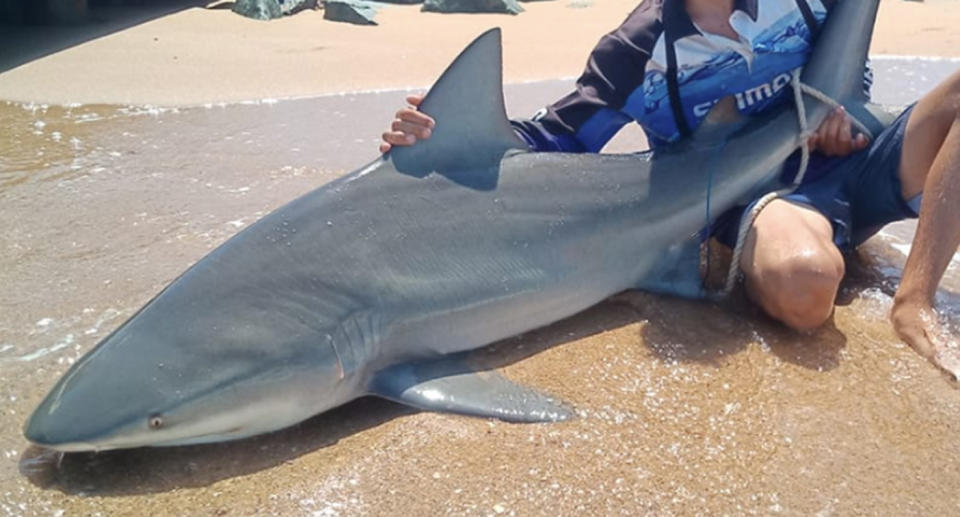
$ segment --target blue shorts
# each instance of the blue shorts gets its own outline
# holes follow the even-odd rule
[[[811,179],[803,183],[793,192],[782,199],[809,206],[822,214],[831,222],[834,232],[833,240],[842,253],[850,251],[891,222],[917,217],[916,203],[905,201],[902,196],[899,169],[904,133],[913,106],[909,106],[895,121],[876,137],[866,149],[844,157],[832,158],[813,155],[806,177]],[[735,207],[719,217],[711,234],[722,243],[731,247],[735,245],[742,216],[755,202],[747,206]]]

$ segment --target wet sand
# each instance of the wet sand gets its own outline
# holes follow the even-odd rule
[[[574,404],[579,418],[560,424],[520,425],[415,411],[376,399],[361,400],[279,433],[229,444],[60,456],[28,445],[20,433],[21,424],[62,372],[190,264],[268,211],[372,158],[380,126],[404,96],[400,91],[219,107],[158,109],[92,105],[69,108],[0,103],[0,286],[0,515],[688,515],[692,514],[951,515],[960,511],[957,428],[960,421],[960,391],[899,341],[885,320],[912,229],[909,223],[891,226],[852,259],[833,322],[811,336],[790,332],[762,316],[739,296],[723,305],[682,301],[639,293],[625,293],[575,317],[479,351],[476,360]],[[877,100],[900,105],[918,96],[960,62],[877,59]],[[569,88],[569,81],[508,85],[507,98],[512,114],[523,115]],[[954,326],[960,319],[960,265],[953,261],[938,299]],[[639,142],[626,134],[611,149],[636,149]]]
[[[1,236],[0,396],[8,402],[0,415],[0,508],[8,515],[84,514],[154,515],[611,514],[952,514],[959,506],[956,428],[960,413],[960,392],[894,337],[885,319],[903,256],[897,249],[911,233],[909,225],[892,227],[853,262],[833,324],[812,335],[792,334],[760,315],[739,297],[722,306],[628,292],[557,325],[508,340],[478,354],[480,363],[502,368],[508,377],[546,390],[577,406],[577,420],[552,425],[520,425],[413,411],[381,400],[362,400],[273,435],[228,444],[62,456],[26,445],[19,431],[23,421],[61,372],[192,262],[270,209],[345,172],[355,156],[373,155],[374,139],[330,141],[331,147],[310,147],[310,142],[336,136],[337,128],[310,134],[315,119],[354,113],[349,133],[372,131],[404,94],[393,92],[219,108],[138,111],[108,106],[29,108],[10,104],[0,107],[9,127],[0,198],[9,230]],[[507,87],[508,101],[523,113],[534,108],[542,92],[563,91],[569,83],[555,81]],[[949,313],[960,317],[960,276],[954,264],[940,294]],[[944,64],[889,62],[880,66],[934,81]],[[897,104],[907,88],[881,81],[882,100]]]

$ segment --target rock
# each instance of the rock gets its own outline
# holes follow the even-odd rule
[[[497,13],[518,14],[524,10],[517,2],[517,0],[425,0],[421,10],[431,12],[456,13]]]
[[[423,3],[424,0],[377,0],[381,3],[396,4],[404,4],[406,5]]]
[[[279,0],[281,11],[283,15],[290,15],[306,9],[315,9],[317,6],[317,0]]]
[[[338,21],[362,25],[377,25],[374,17],[376,13],[376,9],[369,3],[358,0],[326,0],[324,4],[324,19],[334,21]]]
[[[231,11],[246,17],[261,20],[268,20],[278,18],[283,15],[280,4],[278,0],[236,0]]]
[[[233,6],[232,11],[247,17],[262,20],[268,20],[278,18],[284,15],[289,15],[307,9],[312,9],[317,7],[317,0],[236,0]]]

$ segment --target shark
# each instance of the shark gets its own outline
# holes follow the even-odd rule
[[[58,381],[25,424],[25,438],[41,446],[67,452],[182,445],[235,440],[284,428],[362,396],[378,396],[421,409],[520,422],[555,422],[575,417],[573,407],[540,391],[514,383],[495,371],[475,371],[463,357],[472,350],[571,316],[619,292],[635,288],[693,297],[703,296],[698,266],[701,229],[725,210],[777,185],[783,161],[802,144],[796,106],[786,105],[747,120],[704,125],[686,141],[647,152],[624,154],[531,153],[510,127],[503,100],[500,32],[493,28],[468,45],[431,88],[420,108],[438,121],[432,138],[410,147],[391,150],[361,168],[284,205],[231,238],[189,268],[79,360]],[[881,124],[883,113],[867,104],[861,82],[879,0],[841,1],[824,25],[801,79],[844,104],[850,111]],[[817,127],[831,108],[811,98],[803,100],[809,126]]]

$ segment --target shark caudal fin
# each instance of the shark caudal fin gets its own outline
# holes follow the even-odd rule
[[[527,149],[525,143],[513,132],[506,115],[502,87],[502,66],[500,29],[491,29],[477,38],[455,59],[429,91],[419,108],[436,120],[436,126],[431,137],[412,146],[395,148],[388,153],[399,172],[420,176],[435,172],[447,175],[468,170],[489,169],[497,166],[508,149]]]
[[[868,53],[872,37],[873,29],[879,6],[879,0],[858,0],[851,2],[838,2],[827,18],[817,38],[810,58],[801,76],[802,82],[824,93],[845,106],[853,115],[865,118],[864,123],[869,126],[877,123],[880,128],[884,121],[876,112],[865,107],[868,99],[864,89],[864,75],[866,71]],[[805,96],[806,111],[812,127],[818,124],[832,108],[809,96]]]

